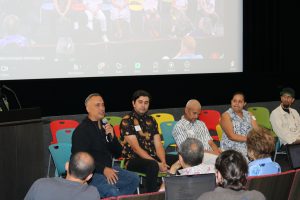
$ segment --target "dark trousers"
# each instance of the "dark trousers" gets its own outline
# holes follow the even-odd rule
[[[153,160],[146,159],[140,158],[136,158],[129,161],[128,160],[127,168],[128,170],[142,173],[146,174],[146,188],[147,192],[153,192],[158,190],[159,189],[159,185],[157,183],[157,175],[159,171],[159,167],[157,162]],[[166,161],[169,166],[170,166],[175,162],[178,160],[178,156],[171,155],[167,155],[166,157]],[[157,157],[156,160],[159,160]]]

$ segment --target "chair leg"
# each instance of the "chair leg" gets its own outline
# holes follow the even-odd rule
[[[49,154],[48,166],[47,173],[47,177],[49,177],[50,169],[51,158],[51,154]]]

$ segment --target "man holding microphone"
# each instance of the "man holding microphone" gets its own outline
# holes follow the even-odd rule
[[[91,185],[95,186],[100,194],[101,198],[106,197],[123,195],[128,194],[133,194],[138,186],[139,182],[139,178],[135,173],[124,170],[116,166],[112,166],[112,157],[117,158],[121,156],[122,147],[114,134],[112,126],[104,120],[105,114],[105,106],[104,101],[101,95],[97,93],[93,93],[88,96],[85,101],[85,104],[88,115],[74,131],[72,138],[72,153],[75,153],[79,151],[84,151],[90,153],[93,157],[95,161],[95,172],[93,178],[90,183]]]

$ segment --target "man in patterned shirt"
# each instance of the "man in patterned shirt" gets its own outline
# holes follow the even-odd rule
[[[198,120],[198,117],[201,110],[201,105],[198,100],[192,99],[188,101],[186,105],[184,114],[181,119],[176,124],[173,129],[172,134],[176,142],[177,146],[180,146],[182,142],[186,140],[188,138],[195,138],[201,141],[204,147],[204,152],[205,150],[203,163],[210,164],[214,164],[216,158],[221,152],[219,148],[217,146],[213,141],[207,128],[204,122]]]
[[[167,164],[165,152],[161,140],[158,130],[158,126],[154,118],[147,114],[149,107],[151,97],[147,91],[142,90],[138,90],[133,94],[132,99],[133,111],[127,115],[124,116],[122,121],[120,125],[121,135],[120,139],[123,145],[123,156],[126,160],[126,164],[127,170],[144,173],[146,174],[146,186],[147,192],[153,192],[158,190],[157,175],[159,171],[166,172],[168,168],[168,164],[172,164],[171,161]],[[177,156],[173,161],[177,160]]]

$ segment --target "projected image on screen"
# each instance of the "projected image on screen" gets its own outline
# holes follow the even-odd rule
[[[81,77],[119,76],[138,75],[209,73],[242,72],[242,3],[238,0],[227,1],[221,0],[30,0],[26,1],[14,0],[0,0],[0,80]]]

